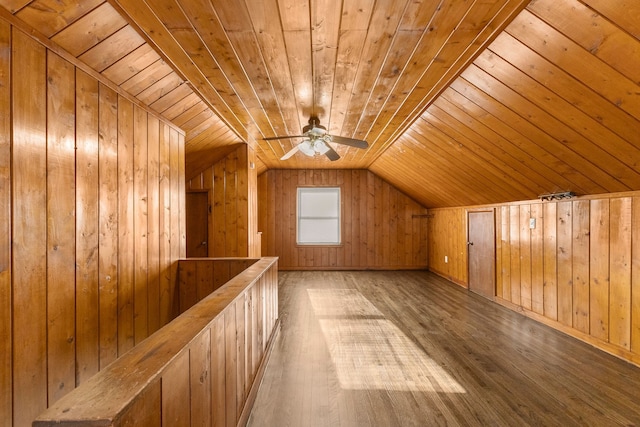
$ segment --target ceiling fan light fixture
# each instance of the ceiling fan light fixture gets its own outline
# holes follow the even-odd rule
[[[312,157],[315,155],[315,151],[312,145],[310,140],[306,139],[299,144],[299,151],[308,156]]]
[[[329,150],[330,148],[323,140],[319,139],[314,142],[314,148],[317,153],[322,155],[326,154]]]
[[[326,130],[321,128],[315,127],[308,131],[309,135],[314,137],[319,138],[323,137],[326,133]]]
[[[290,158],[299,151],[309,157],[313,157],[317,154],[324,155],[331,161],[335,161],[340,159],[340,155],[334,149],[330,143],[340,144],[363,149],[368,148],[368,142],[361,140],[329,134],[324,126],[320,125],[319,120],[316,116],[312,116],[309,120],[309,124],[303,127],[303,131],[301,135],[286,136],[266,137],[262,140],[272,140],[300,138],[305,138],[281,157],[281,160],[286,160]]]

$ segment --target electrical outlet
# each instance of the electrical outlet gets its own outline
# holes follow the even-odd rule
[[[448,256],[445,255],[444,260],[445,263],[448,263]]]

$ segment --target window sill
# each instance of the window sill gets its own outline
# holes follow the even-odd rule
[[[306,244],[296,243],[295,247],[300,248],[339,248],[344,247],[344,244],[315,244],[317,243],[310,244]]]

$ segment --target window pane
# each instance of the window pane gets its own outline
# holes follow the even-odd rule
[[[298,244],[329,245],[335,245],[340,244],[340,187],[302,187],[298,189],[298,216],[297,239]]]
[[[328,217],[337,218],[339,215],[339,189],[335,188],[301,188],[299,191],[299,213],[300,217]]]
[[[339,229],[339,219],[300,219],[298,233],[298,243],[317,244],[340,244]]]

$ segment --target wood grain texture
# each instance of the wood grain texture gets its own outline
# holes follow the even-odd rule
[[[175,177],[177,181],[175,189],[178,195],[177,202],[178,215],[179,219],[174,226],[178,235],[178,254],[179,258],[186,258],[186,200],[185,191],[186,187],[185,168],[185,137],[182,133],[178,132],[178,142],[177,140],[178,156],[177,163],[178,167],[177,176]],[[174,213],[176,208],[174,207]]]
[[[238,393],[238,353],[236,331],[236,304],[231,304],[225,314],[225,333],[224,337],[225,355],[225,393],[224,397],[226,426],[231,427],[237,425],[238,415],[237,409],[239,402],[237,401]]]
[[[532,295],[531,272],[531,230],[530,226],[531,214],[531,206],[525,204],[520,206],[520,217],[519,221],[520,227],[520,244],[521,264],[520,268],[521,274],[521,280],[520,284],[521,288],[521,303],[523,307],[530,309],[532,308]]]
[[[159,268],[158,275],[159,279],[158,292],[159,325],[163,325],[169,322],[172,316],[173,308],[173,303],[172,299],[174,289],[171,274],[171,204],[170,157],[171,149],[170,128],[164,123],[160,121],[159,128],[159,146],[158,169],[159,191],[159,226],[158,230],[159,242]]]
[[[133,183],[134,249],[135,258],[134,263],[135,268],[134,275],[133,297],[134,321],[134,343],[138,343],[148,336],[148,327],[149,261],[148,257],[149,247],[149,229],[148,225],[149,211],[149,205],[148,147],[149,143],[148,134],[148,119],[146,111],[134,105],[133,154],[133,164],[134,168]]]
[[[15,27],[3,23],[0,27],[0,78],[2,82],[0,126],[6,127],[5,139],[0,141],[0,171],[0,215],[3,227],[9,227],[0,244],[0,295],[2,299],[0,337],[3,349],[0,359],[0,419],[12,425],[27,425],[40,412],[89,378],[153,331],[151,317],[155,311],[155,329],[160,328],[159,301],[154,307],[145,284],[149,259],[159,259],[159,224],[152,228],[158,243],[150,248],[144,244],[147,226],[144,204],[153,203],[152,218],[159,209],[159,195],[147,200],[148,189],[160,188],[159,167],[149,168],[148,145],[159,147],[159,132],[148,124],[154,121],[158,130],[160,120],[145,109],[73,64],[66,55],[45,47]],[[180,255],[181,217],[183,209],[179,192],[184,173],[178,148],[174,177],[174,198],[169,201],[177,245],[169,261],[175,264]],[[182,142],[178,130],[162,121],[177,134],[176,146]],[[141,231],[141,239],[134,239],[136,231]],[[137,283],[144,287],[137,293]]]
[[[572,218],[573,220],[572,201],[558,203],[557,208],[557,288],[558,314],[558,321],[567,326],[573,326],[573,317],[572,313],[573,305],[572,293],[574,288],[573,271]]]
[[[237,363],[235,375],[236,387],[236,420],[239,420],[246,401],[246,394],[247,390],[246,385],[247,379],[245,374],[246,360],[246,351],[247,347],[246,338],[246,307],[245,303],[246,297],[246,293],[235,301],[236,331],[236,340],[235,344],[236,348],[235,358]]]
[[[76,367],[75,310],[70,309],[75,303],[76,210],[75,155],[75,72],[74,66],[48,51],[47,64],[47,208],[47,331],[48,391],[48,399],[53,402],[76,387]]]
[[[609,264],[610,254],[609,250],[610,242],[610,207],[609,200],[591,200],[590,205],[590,263],[590,304],[589,308],[590,316],[590,334],[604,341],[609,339],[609,311],[610,285]]]
[[[519,222],[520,218],[520,207],[516,205],[517,206],[510,206],[509,213],[509,233],[510,237],[509,241],[510,249],[510,255],[511,283],[507,286],[510,290],[510,295],[508,294],[508,299],[518,305],[521,305],[521,284],[520,251],[520,243],[519,239],[520,233],[520,226]]]
[[[567,1],[558,5],[549,1],[532,2],[474,61],[421,116],[426,119],[438,114],[440,118],[450,120],[443,112],[456,118],[465,129],[463,133],[474,136],[460,144],[461,139],[452,133],[445,141],[462,154],[461,164],[475,160],[488,150],[494,163],[499,159],[505,162],[499,169],[509,175],[524,173],[525,180],[513,178],[530,189],[514,192],[515,200],[531,199],[541,193],[535,186],[552,191],[569,187],[583,194],[595,194],[607,191],[637,190],[633,158],[637,155],[637,136],[627,132],[637,127],[637,114],[625,114],[625,109],[634,109],[632,100],[628,103],[625,88],[635,87],[637,76],[631,78],[621,52],[637,52],[638,41],[615,25],[623,18],[601,2],[593,3],[591,9],[578,2]],[[475,168],[472,175],[482,175],[482,179],[466,180],[465,169],[456,189],[447,180],[448,166],[420,167],[433,161],[428,150],[438,131],[445,130],[445,121],[418,121],[370,166],[372,170],[411,195],[411,187],[430,188],[415,198],[430,207],[496,202],[501,190],[508,193],[503,184],[458,195],[458,191],[491,182],[492,177],[486,168]],[[423,136],[424,140],[417,151],[411,137],[414,132]],[[490,191],[494,200],[470,201]],[[611,135],[612,144],[601,144],[598,135]],[[440,201],[441,194],[449,194],[455,202]],[[482,150],[465,152],[471,142]],[[412,169],[413,173],[403,173],[396,163]],[[597,15],[598,9],[607,10],[608,16]],[[615,79],[615,89],[604,82]],[[616,104],[614,93],[625,102]],[[592,33],[584,30],[591,27],[598,29]],[[554,170],[544,172],[551,164]],[[546,180],[555,182],[550,188]],[[617,49],[609,50],[615,42]],[[603,95],[608,101],[600,103]],[[510,144],[502,144],[504,137]],[[551,177],[561,171],[561,176]]]
[[[191,374],[189,379],[190,385],[190,398],[189,407],[191,422],[192,425],[201,426],[212,426],[212,409],[213,403],[211,389],[212,391],[211,358],[211,337],[210,330],[204,332],[197,341],[192,344],[192,351],[189,352],[189,369]]]
[[[632,251],[631,242],[632,236],[631,231],[632,197],[610,199],[610,263],[609,320],[610,324],[609,341],[616,345],[629,350],[631,338],[631,321],[630,317],[632,313],[631,304],[631,263]]]
[[[258,169],[256,164],[257,160],[255,151],[252,147],[248,147],[248,160],[249,164],[247,185],[248,193],[248,223],[247,227],[248,231],[248,256],[253,257],[261,257],[261,233],[258,228],[258,220],[259,216],[258,207]]]
[[[573,245],[572,249],[573,255],[573,327],[584,333],[588,333],[590,321],[589,302],[589,234],[590,212],[588,200],[582,200],[573,202],[573,219],[572,223]]]
[[[210,167],[188,181],[187,188],[199,191],[206,190],[212,205],[208,215],[209,227],[209,243],[208,253],[210,257],[239,257],[248,256],[250,251],[256,252],[255,242],[258,231],[257,222],[257,201],[258,197],[256,171],[251,168],[251,148],[246,145],[241,144]],[[197,216],[198,212],[191,215]]]
[[[179,277],[177,294],[179,299],[178,305],[181,313],[185,311],[218,289],[247,268],[254,264],[258,260],[251,258],[237,258],[225,257],[223,258],[195,258],[183,259],[178,262],[178,275]]]
[[[169,167],[170,173],[169,177],[170,181],[170,198],[169,202],[170,210],[169,214],[171,219],[170,226],[170,251],[169,255],[171,264],[168,272],[170,275],[170,291],[169,299],[171,302],[171,310],[169,320],[180,314],[177,308],[177,297],[175,294],[175,286],[177,279],[177,270],[178,266],[176,260],[181,259],[181,250],[182,238],[184,234],[184,228],[180,229],[182,224],[180,218],[185,209],[184,200],[180,198],[180,192],[184,192],[184,187],[180,187],[180,150],[179,146],[180,142],[178,129],[170,128],[170,158]]]
[[[0,290],[0,346],[4,349],[0,355],[0,387],[0,413],[8,415],[3,417],[2,426],[6,427],[11,425],[12,421],[10,416],[12,403],[11,397],[12,379],[9,373],[12,372],[12,346],[11,331],[12,327],[11,304],[11,285],[12,281],[11,272],[11,266],[12,252],[11,247],[12,213],[11,180],[12,173],[11,166],[11,148],[12,144],[10,134],[12,124],[10,115],[11,107],[11,27],[3,22],[0,26],[0,237]]]
[[[148,276],[148,293],[147,312],[149,317],[148,330],[150,335],[161,327],[160,312],[160,278],[161,274],[160,259],[160,216],[162,212],[160,194],[160,122],[157,118],[149,116],[148,119],[148,163],[147,167],[148,173],[148,202],[151,209],[148,210],[148,249],[147,254],[149,267]]]
[[[537,226],[532,232],[531,242],[532,248],[531,264],[532,274],[532,310],[537,313],[542,314],[544,311],[544,245],[543,236],[544,224],[541,228],[539,225],[544,223],[544,205],[540,203],[536,203],[531,205],[532,216],[536,221]]]
[[[126,25],[126,21],[121,17],[117,13],[108,3],[102,3],[84,15],[75,20],[51,37],[51,40],[63,47],[63,48],[76,57],[82,54],[89,49],[112,35]],[[99,1],[93,1],[93,4],[88,4],[87,10],[99,4]],[[79,33],[87,35],[84,37],[78,37]]]
[[[222,197],[214,207],[214,224],[218,223],[220,228],[215,235],[222,237],[219,242],[222,249],[221,255],[227,253],[231,253],[231,248],[238,248],[238,213],[240,200],[239,196],[238,163],[238,151],[229,156],[223,167],[223,177],[224,181]],[[216,213],[218,219],[216,222]],[[214,181],[216,177],[214,174]]]
[[[191,191],[186,194],[186,209],[189,213],[187,224],[187,234],[188,238],[187,257],[207,257],[209,244],[209,205],[209,193],[200,191],[197,192]]]
[[[637,211],[639,194],[635,192],[622,193],[578,198],[570,201],[537,202],[530,201],[496,205],[498,232],[496,236],[497,271],[497,301],[514,310],[520,311],[533,318],[633,363],[640,364],[640,356],[637,351],[637,299],[634,295],[638,271],[634,256],[635,238],[638,232]],[[430,244],[434,253],[445,248],[450,251],[456,244],[461,247],[467,237],[458,231],[450,233],[430,232]],[[430,209],[430,226],[453,230],[442,219],[463,215],[470,207],[453,209]],[[466,276],[461,273],[450,280],[467,287]],[[535,228],[529,229],[529,218],[535,219]],[[466,267],[467,260],[463,257],[458,260]],[[437,274],[450,278],[437,269],[433,269]]]
[[[425,220],[426,209],[371,173],[363,170],[352,171],[348,170],[279,170],[270,171],[258,177],[258,181],[269,181],[261,185],[268,191],[259,193],[259,205],[266,204],[266,217],[259,217],[259,227],[262,232],[262,253],[280,256],[280,269],[402,269],[425,268],[427,264],[427,230],[419,225]],[[337,186],[341,187],[342,219],[342,244],[338,246],[312,246],[296,244],[297,188],[301,186]],[[409,248],[415,258],[407,259],[397,255],[405,252]],[[412,232],[399,234],[397,225],[402,222],[405,229],[409,228]],[[418,223],[413,221],[414,215],[419,219]],[[414,238],[419,242],[414,248]],[[354,194],[354,188],[358,188],[358,194]],[[354,212],[359,212],[359,216],[354,216]],[[357,221],[358,227],[353,226]]]
[[[76,274],[76,383],[80,384],[99,371],[99,335],[94,332],[99,329],[98,309],[99,305],[99,261],[98,257],[99,241],[99,93],[99,82],[79,69],[76,73],[76,103],[77,107],[76,124],[76,258],[77,267]]]
[[[226,347],[224,337],[225,316],[222,314],[211,324],[211,341],[216,344],[211,346],[211,377],[212,389],[211,394],[212,426],[218,427],[222,427],[226,425],[226,413],[225,409],[226,405],[225,395],[226,379]]]
[[[492,209],[487,211],[475,210],[471,210],[467,212],[467,239],[468,243],[467,248],[468,270],[468,289],[486,297],[492,299],[496,296],[495,275],[496,258],[495,252],[495,241],[496,237],[495,228],[495,213]]]
[[[160,379],[157,379],[148,386],[146,390],[137,397],[133,402],[130,411],[121,418],[120,425],[124,427],[147,426],[152,427],[160,426],[162,421],[161,412],[161,394],[162,392]]]
[[[191,424],[191,415],[190,376],[189,374],[191,369],[189,356],[190,352],[181,352],[164,371],[161,381],[162,397],[162,425],[184,425],[186,426]]]
[[[13,399],[13,425],[27,425],[47,406],[47,352],[46,348],[47,334],[47,286],[46,255],[47,216],[44,208],[47,204],[46,145],[46,53],[44,48],[19,31],[13,31],[12,75],[16,77],[12,82],[12,127],[13,131],[12,152],[12,216],[15,220],[12,224],[12,267]]]
[[[428,265],[430,270],[442,275],[457,283],[467,283],[467,244],[467,224],[466,213],[457,209],[444,209],[435,211],[429,211],[429,217],[415,218],[420,221],[426,222],[428,227]],[[447,256],[447,262],[444,261]]]
[[[211,257],[214,254],[224,254],[226,242],[226,227],[227,221],[224,213],[225,197],[226,193],[231,193],[231,189],[227,190],[227,186],[225,181],[226,173],[226,158],[225,163],[219,162],[215,164],[212,176],[213,180],[213,186],[214,190],[212,199],[212,214],[213,218],[218,218],[218,221],[212,221],[213,227],[212,226],[213,238],[209,240],[213,242],[209,250],[213,247],[213,253],[209,253]],[[235,153],[230,155],[229,163],[233,163]],[[230,233],[235,230],[229,230]],[[214,191],[217,187],[218,191]]]
[[[232,419],[235,426],[243,408],[253,403],[247,398],[260,381],[259,371],[263,371],[268,351],[264,352],[259,364],[247,366],[245,337],[256,333],[266,343],[272,343],[278,327],[277,309],[262,311],[262,322],[252,325],[251,333],[247,335],[244,308],[247,295],[256,287],[268,306],[277,307],[278,302],[277,279],[277,259],[273,258],[235,260],[239,263],[253,263],[238,275],[230,278],[224,287],[209,295],[94,376],[78,388],[55,403],[34,422],[35,427],[82,424],[88,426],[111,425],[192,425],[191,420],[198,425],[212,425],[210,420],[220,421],[219,408],[227,408],[223,420]],[[180,280],[195,288],[198,284],[194,277]],[[212,258],[185,262],[215,262]],[[231,345],[230,351],[223,352],[227,344]]]
[[[99,0],[91,0],[84,2],[76,8],[68,7],[78,2],[64,1],[46,5],[49,7],[43,7],[38,4],[28,4],[32,2],[20,1],[19,7],[14,0],[12,9],[17,9],[17,15],[26,20],[32,21],[35,25],[43,34],[48,35],[54,34],[67,25],[73,22],[88,11],[90,11],[102,1]]]
[[[543,192],[571,189],[583,195],[639,189],[639,105],[637,101],[639,40],[633,20],[638,8],[630,2],[536,0],[498,34],[525,1],[445,2],[440,6],[407,2],[245,2],[239,8],[224,2],[162,0],[151,6],[135,1],[84,1],[0,0],[3,25],[14,24],[14,53],[24,53],[23,35],[36,41],[27,48],[52,53],[96,80],[100,74],[74,58],[81,55],[114,82],[99,81],[111,91],[122,85],[118,95],[139,106],[144,101],[174,121],[171,133],[179,122],[187,131],[185,157],[191,170],[203,171],[218,160],[212,149],[245,139],[256,152],[258,170],[283,167],[342,168],[351,163],[368,166],[375,174],[425,207],[460,206],[533,198]],[[544,225],[530,232],[530,261],[522,220],[527,218],[519,205],[519,255],[504,244],[499,250],[499,289],[504,298],[528,308],[522,295],[529,291],[523,277],[531,270],[531,311],[567,327],[570,292],[573,329],[589,334],[590,326],[608,318],[610,344],[626,351],[633,347],[633,307],[625,298],[637,275],[627,248],[635,242],[618,222],[629,223],[626,208],[611,202],[608,229],[610,243],[604,249],[589,236],[591,223],[599,224],[601,216],[579,200],[573,201],[571,238],[561,224],[562,213],[558,204],[556,231],[545,231],[548,205],[531,202],[531,216]],[[409,254],[408,216],[401,216],[402,202],[383,187],[381,199],[388,206],[389,222],[381,209],[366,209],[381,187],[373,180],[365,184],[336,171],[335,182],[361,194],[345,211],[360,220],[348,223],[354,239],[335,251],[311,250],[298,251],[278,240],[286,256],[307,268],[329,265],[419,264],[424,259],[419,240],[411,238],[412,250]],[[76,76],[77,114],[87,119],[76,120],[76,199],[76,219],[86,206],[86,217],[76,226],[76,281],[87,274],[81,286],[76,283],[76,301],[89,303],[76,311],[76,343],[83,379],[93,371],[91,356],[92,341],[82,323],[98,321],[88,311],[98,312],[96,284],[105,277],[97,270],[94,236],[100,230],[100,208],[115,209],[96,186],[97,149],[78,140],[86,134],[89,141],[100,130],[93,123],[93,89],[82,92]],[[177,163],[170,150],[168,175],[161,170],[159,148],[146,162],[157,171],[149,181],[149,197],[150,241],[147,250],[154,280],[173,281],[172,258],[180,252],[181,202],[172,165],[183,166],[179,147]],[[284,131],[294,133],[315,108],[332,131],[377,138],[368,152],[339,148],[344,160],[334,164],[302,157],[283,165],[277,159],[291,141],[263,142],[260,137]],[[60,100],[31,93],[31,85],[6,86],[22,109],[5,109],[19,122],[30,108],[58,104]],[[16,80],[33,79],[46,86],[47,76],[3,56],[1,68],[13,67]],[[149,286],[149,333],[160,328],[160,286]],[[605,311],[593,316],[589,308],[592,277],[605,278],[610,281],[606,305],[603,292],[594,292],[594,306]],[[434,266],[464,283],[464,263]],[[41,157],[23,159],[19,141],[8,151],[25,164],[41,166]],[[127,284],[115,277],[127,318],[138,310],[126,305]],[[54,134],[62,121],[46,119],[35,135]],[[510,216],[500,214],[500,240],[511,236]],[[14,192],[5,207],[15,213],[23,208],[21,193]],[[117,334],[127,342],[132,323],[122,318]],[[159,180],[169,175],[170,197],[168,207]],[[310,184],[334,179],[329,175],[304,174]],[[163,74],[176,63],[193,78],[186,84],[182,72]],[[572,239],[571,259],[561,259],[560,248]],[[411,217],[412,230],[420,229],[431,221]],[[329,99],[329,87],[335,91],[329,105],[315,106],[313,99]],[[605,266],[589,248],[610,254]],[[277,214],[292,216],[291,206],[277,206]],[[128,26],[122,10],[140,18]],[[8,185],[22,190],[21,181],[10,176]],[[116,196],[119,215],[129,202]],[[446,251],[465,243],[456,236]],[[385,139],[401,138],[385,151]],[[265,224],[277,236],[274,217]],[[171,289],[163,284],[163,308]],[[566,285],[565,273],[573,278],[572,293]],[[21,129],[9,128],[5,135],[20,135]],[[474,64],[463,71],[459,66],[472,58]],[[23,92],[39,100],[17,100]],[[15,251],[8,245],[7,250],[15,267]],[[159,117],[149,114],[149,121],[159,126]],[[385,238],[394,243],[375,250]],[[17,227],[15,217],[8,222],[12,232]],[[165,256],[160,268],[160,238]],[[332,13],[321,16],[318,11],[329,7]],[[625,341],[630,320],[631,344]],[[384,151],[375,161],[366,156]],[[38,191],[51,185],[45,178]],[[511,261],[519,259],[520,263],[511,271]],[[154,53],[147,42],[161,48]],[[30,252],[30,263],[40,257]],[[134,329],[142,332],[144,319]],[[47,233],[50,217],[43,218]],[[367,224],[378,225],[379,235]],[[145,251],[133,243],[136,254]],[[480,46],[493,39],[487,50]]]
[[[118,117],[117,102],[117,93],[104,85],[100,83],[99,88],[99,246],[99,316],[100,370],[117,358],[118,349],[118,242],[118,144],[117,121]]]
[[[543,261],[544,265],[543,269],[544,273],[543,296],[544,315],[550,319],[557,320],[558,316],[557,263],[557,204],[553,203],[544,205],[544,228],[543,233],[544,237],[543,246]]]
[[[631,350],[635,353],[640,352],[640,257],[632,256],[631,269],[632,267],[631,312]],[[632,254],[638,254],[640,250],[640,197],[634,197],[632,201],[632,225],[631,223]]]
[[[271,425],[389,426],[452,425],[614,425],[637,424],[640,420],[640,409],[634,392],[640,385],[640,369],[577,340],[467,291],[429,272],[305,272],[280,272],[282,322],[279,344],[275,347],[249,422],[248,427]]]
[[[584,195],[640,189],[638,125],[640,110],[637,100],[640,43],[633,22],[637,9],[631,2],[608,3],[601,1],[502,0],[431,3],[426,2],[309,0],[297,5],[290,1],[247,1],[239,5],[218,1],[160,0],[145,4],[134,0],[86,1],[0,0],[2,18],[36,37],[38,41],[96,78],[102,74],[138,105],[145,104],[185,131],[185,170],[190,179],[219,161],[218,152],[240,142],[255,150],[259,173],[269,169],[342,169],[367,168],[426,207],[450,207],[527,200],[550,191],[571,190]],[[335,144],[341,160],[334,163],[323,157],[308,158],[300,153],[285,162],[279,160],[299,139],[263,140],[265,136],[298,134],[310,115],[317,115],[332,134],[367,139],[371,145],[365,151]]]
[[[135,239],[134,220],[135,216],[134,205],[134,107],[132,103],[122,97],[118,97],[118,167],[117,171],[118,205],[118,288],[118,355],[123,354],[135,345],[134,307],[135,289]]]
[[[510,285],[511,281],[510,277],[511,273],[510,263],[509,226],[509,206],[502,206],[500,209],[500,232],[497,237],[499,243],[497,246],[497,252],[501,254],[500,260],[501,264],[500,274],[498,276],[498,282],[496,286],[497,290],[496,294],[504,298],[508,298],[510,294]]]

